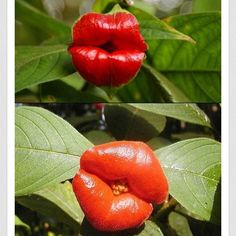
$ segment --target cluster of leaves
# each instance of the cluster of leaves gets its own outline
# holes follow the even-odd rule
[[[16,0],[16,18],[18,22],[31,29],[31,33],[41,39],[40,44],[32,46],[19,44],[16,48],[16,102],[108,102],[113,101],[136,102],[185,102],[189,101],[198,102],[220,102],[221,71],[221,19],[220,12],[201,12],[169,17],[161,20],[152,14],[144,11],[138,6],[128,6],[124,4],[120,5],[136,16],[140,24],[141,32],[149,46],[146,60],[136,78],[120,89],[111,99],[103,89],[87,83],[74,69],[67,48],[71,40],[71,27],[64,22],[56,20],[23,0]],[[93,5],[93,11],[106,13],[116,4],[125,1],[113,0],[96,0]],[[195,9],[202,8],[194,2]]]
[[[83,134],[74,129],[84,122],[94,118],[94,116],[71,117],[68,121],[41,107],[21,106],[16,109],[16,143],[15,180],[16,202],[21,205],[39,213],[50,217],[68,225],[75,235],[107,235],[93,229],[84,218],[84,215],[73,193],[70,180],[75,174],[79,166],[79,158],[85,150],[95,145],[115,140],[139,140],[147,143],[154,151],[159,158],[170,185],[170,198],[168,202],[160,206],[156,206],[151,218],[139,229],[124,231],[122,235],[148,235],[189,236],[193,235],[192,230],[198,230],[198,235],[211,235],[207,230],[212,227],[214,236],[219,235],[220,215],[220,206],[221,144],[212,137],[212,131],[211,122],[206,114],[195,104],[123,104],[105,105],[103,112],[98,116],[103,118],[106,128],[105,130],[84,130]],[[189,134],[177,134],[167,139],[163,134],[168,128],[168,119],[189,123],[207,131],[201,134],[197,133]],[[17,217],[16,224],[28,230],[25,224]],[[115,233],[110,235],[120,235],[120,233]]]

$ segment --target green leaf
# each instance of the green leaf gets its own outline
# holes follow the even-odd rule
[[[67,41],[70,40],[71,36],[71,31],[70,27],[63,23],[47,15],[35,8],[31,5],[25,1],[21,0],[16,0],[15,2],[16,14],[16,19],[20,20],[36,28],[38,28],[38,30],[42,31],[52,36],[65,36],[67,37]]]
[[[180,214],[179,214],[175,212],[171,212],[168,217],[169,225],[174,229],[177,234],[177,236],[193,236],[193,235],[189,226],[188,221],[185,217]]]
[[[218,72],[189,72],[185,71],[187,72],[164,72],[165,76],[174,84],[177,86],[175,87],[181,88],[184,93],[191,101],[200,102],[220,102],[221,100],[221,74]]]
[[[93,3],[92,9],[94,12],[103,13],[110,11],[113,7],[114,5],[119,3],[121,1],[117,0],[105,0],[107,1],[101,0],[95,0],[94,5]]]
[[[143,230],[138,234],[136,235],[145,236],[163,236],[163,234],[160,228],[153,222],[149,220],[145,221],[145,226]]]
[[[20,107],[16,109],[16,138],[15,181],[15,191],[17,196],[26,195],[32,193],[45,187],[65,180],[74,176],[75,172],[79,167],[79,158],[84,151],[93,146],[89,141],[80,134],[68,123],[61,118],[44,109],[35,107]]]
[[[15,226],[18,227],[23,227],[24,228],[28,231],[30,231],[30,226],[26,224],[17,216],[15,216]]]
[[[165,117],[151,112],[147,111],[125,104],[120,104],[118,105],[106,105],[104,113],[107,125],[109,130],[116,139],[121,140],[134,140],[147,141],[151,138],[159,135],[165,127],[166,121]]]
[[[220,198],[221,194],[220,188],[221,166],[221,144],[211,139],[203,138],[197,138],[178,142],[172,145],[157,150],[156,153],[159,159],[167,177],[170,185],[170,194],[184,207],[191,212],[198,215],[204,219],[220,225],[221,214],[220,212],[221,208],[220,206],[221,202]]]
[[[193,0],[192,7],[192,11],[195,12],[203,12],[216,11],[220,11],[221,9],[221,0],[206,0],[208,1],[202,0]]]
[[[66,45],[58,45],[54,46],[18,46],[16,49],[16,82],[15,87],[17,92],[23,89],[27,88],[46,82],[54,80],[60,79],[74,72],[74,68],[73,68],[69,54],[66,52],[67,48]]]
[[[161,74],[157,72],[154,68],[144,63],[136,78],[129,83],[125,86],[118,90],[118,96],[125,102],[134,102],[132,101],[139,102],[187,102],[188,98],[171,82]]]
[[[76,72],[74,73],[69,75],[65,77],[60,79],[60,81],[64,82],[65,83],[75,89],[79,91],[80,90],[82,89],[86,82],[80,75],[78,72]]]
[[[147,64],[144,63],[143,66],[145,69],[148,74],[149,72],[149,78],[152,77],[156,80],[156,83],[159,83],[160,89],[163,94],[165,94],[166,98],[167,101],[178,102],[187,102],[189,101],[187,97],[171,82],[164,76],[158,72],[153,68]]]
[[[216,101],[220,102],[220,81],[221,59],[221,17],[220,13],[200,13],[196,14],[190,14],[170,17],[166,19],[166,22],[176,29],[192,37],[196,41],[195,45],[181,41],[160,40],[154,41],[149,41],[149,48],[147,57],[148,61],[152,66],[165,75],[183,92],[194,102]]]
[[[173,27],[191,35],[196,41],[195,45],[184,42],[178,41],[166,41],[160,40],[150,46],[150,56],[154,56],[150,58],[155,66],[162,71],[174,71],[177,69],[181,71],[189,69],[193,69],[201,71],[203,68],[207,71],[213,70],[216,71],[220,71],[220,55],[221,17],[220,13],[200,13],[196,14],[189,14],[170,17],[164,20]]]
[[[24,206],[40,213],[47,216],[52,217],[60,222],[68,224],[70,226],[77,232],[79,231],[84,215],[74,194],[71,183],[68,181],[62,184],[60,183],[36,192],[31,195],[19,197],[15,200]]]
[[[195,104],[185,103],[187,104],[150,104],[146,103],[142,104],[136,103],[131,103],[130,105],[138,109],[154,113],[158,115],[161,115],[177,119],[191,123],[205,126],[210,127],[211,127],[210,121],[206,114]]]
[[[57,36],[53,36],[51,37],[46,39],[39,44],[42,46],[47,46],[52,45],[50,46],[57,45],[68,45],[70,44],[72,40],[71,38],[69,39],[68,40],[68,36],[60,36],[62,37]]]
[[[154,40],[161,39],[168,40],[166,39],[173,40],[181,40],[188,41],[192,43],[196,43],[195,42],[192,38],[187,35],[180,32],[170,26],[163,21],[152,15],[138,8],[133,7],[129,7],[128,9],[137,19],[139,21],[140,27],[141,32],[145,40]]]

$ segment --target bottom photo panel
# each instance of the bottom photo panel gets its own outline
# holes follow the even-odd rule
[[[191,103],[169,104],[146,103],[123,104],[107,104],[103,103],[87,104],[25,104],[17,103],[15,114],[15,217],[15,235],[22,236],[54,236],[58,235],[107,236],[117,235],[128,236],[136,235],[149,236],[221,236],[221,104],[195,104]]]

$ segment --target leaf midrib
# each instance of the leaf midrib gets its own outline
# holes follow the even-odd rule
[[[57,154],[70,156],[76,159],[77,161],[78,159],[78,158],[80,155],[73,154],[71,153],[62,152],[54,150],[42,149],[38,148],[26,147],[16,146],[15,148],[19,150],[26,150],[38,152],[43,152],[53,154]]]
[[[206,179],[206,180],[214,182],[217,184],[219,183],[219,180],[209,178],[209,177],[202,175],[199,174],[189,170],[177,168],[175,167],[170,167],[166,165],[162,165],[163,168],[173,171],[176,173],[186,174],[184,175],[188,174],[196,176],[200,178]],[[215,165],[221,164],[221,162],[217,162],[219,163],[215,163]]]
[[[42,54],[37,55],[29,58],[28,56],[28,60],[24,60],[22,61],[24,62],[17,65],[16,63],[16,70],[19,70],[22,66],[26,66],[25,65],[30,63],[35,60],[39,59],[46,56],[58,53],[65,52],[66,50],[66,48],[57,49],[59,48],[56,49],[48,52],[45,52]],[[39,48],[38,46],[35,47]],[[26,48],[28,47],[23,47]]]

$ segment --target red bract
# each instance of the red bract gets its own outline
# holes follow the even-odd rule
[[[73,26],[73,44],[68,48],[72,56],[73,64],[81,75],[89,82],[98,86],[119,86],[126,83],[134,77],[140,68],[145,55],[145,51],[147,50],[147,46],[139,30],[139,23],[133,15],[129,13],[119,12],[121,13],[108,14],[89,13],[81,17]]]
[[[82,156],[80,162],[81,169],[78,171],[73,180],[73,189],[80,205],[83,210],[88,221],[97,229],[103,231],[116,231],[140,226],[152,213],[153,208],[151,203],[161,203],[167,198],[168,192],[168,185],[167,180],[159,163],[156,157],[150,148],[145,144],[141,142],[125,141],[118,141],[96,146],[86,151]]]

